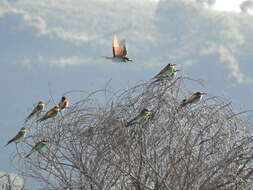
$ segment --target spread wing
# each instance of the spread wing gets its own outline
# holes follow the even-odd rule
[[[116,57],[116,56],[120,56],[120,46],[118,42],[117,38],[115,34],[113,34],[112,42],[113,56]]]
[[[125,40],[122,40],[119,45],[120,52],[120,56],[123,57],[125,57],[127,54],[126,45],[125,44]]]

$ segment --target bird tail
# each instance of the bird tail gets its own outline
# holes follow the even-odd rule
[[[34,114],[35,113],[31,113],[26,119],[27,122]]]
[[[3,148],[10,144],[9,142],[3,146]]]
[[[126,127],[130,126],[135,124],[136,122],[133,121],[135,120],[129,120],[131,121],[127,122]]]
[[[152,84],[162,81],[162,80],[163,79],[159,78],[157,79],[150,84]]]
[[[162,79],[159,79],[158,77],[158,79],[154,77],[153,79],[157,79],[151,82],[150,83],[148,87],[146,88],[150,88],[151,86],[152,85],[160,81],[162,81]]]
[[[12,139],[8,141],[6,145],[2,146],[5,147],[11,143],[15,141],[15,139]]]
[[[24,157],[27,158],[35,151],[31,151]]]
[[[44,116],[44,117],[37,119],[36,122],[41,122],[47,119],[48,118]]]
[[[37,119],[36,122],[39,123],[37,122],[41,122],[45,119],[41,118],[39,119]]]

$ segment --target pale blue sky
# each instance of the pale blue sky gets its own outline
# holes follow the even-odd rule
[[[155,18],[157,3],[153,1],[135,0],[129,1],[129,15],[123,22],[122,17],[116,18],[112,16],[115,12],[120,14],[124,7],[120,10],[115,10],[110,4],[97,0],[94,4],[79,0],[59,0],[55,1],[49,0],[38,1],[26,0],[3,0],[0,4],[0,82],[1,90],[0,109],[1,117],[0,124],[2,131],[0,138],[0,144],[4,145],[22,126],[24,120],[34,104],[39,100],[49,100],[52,95],[57,102],[64,93],[71,90],[80,90],[91,91],[103,88],[111,79],[110,88],[114,90],[121,89],[134,84],[140,80],[147,80],[151,78],[170,60],[175,61],[174,55],[170,55],[167,50],[163,50],[163,56],[157,57],[152,55],[154,50],[142,44],[149,44],[159,49],[159,42],[154,41],[154,37],[157,33],[157,29],[148,24]],[[100,57],[106,55],[111,56],[111,32],[117,32],[119,39],[126,38],[129,55],[134,61],[133,63],[123,64],[112,63]],[[15,172],[9,160],[10,156],[15,152],[15,145],[12,144],[5,148],[0,148],[0,169],[9,172]],[[223,71],[233,76],[225,80],[231,81],[231,91],[235,90],[232,84],[236,85],[237,89],[247,91],[248,86],[238,85],[236,76],[245,75],[243,69],[238,66],[233,67],[222,65]],[[105,14],[101,16],[107,17],[111,24],[107,26],[98,19],[94,8],[98,5],[104,7]],[[183,74],[192,73],[192,62],[179,62]],[[240,99],[236,99],[230,92],[218,88],[215,92],[210,90],[212,95],[218,92],[223,96],[233,97],[236,103],[241,103]],[[76,93],[68,97],[71,103],[81,99],[84,95]],[[217,9],[222,9],[228,5],[222,4],[218,1]],[[193,73],[194,76],[205,76],[205,73]],[[108,30],[95,30],[101,26]],[[208,84],[210,78],[204,78]]]

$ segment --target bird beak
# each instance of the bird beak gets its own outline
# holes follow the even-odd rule
[[[202,95],[206,95],[206,93],[204,92],[201,93]]]
[[[177,72],[182,70],[175,70]]]

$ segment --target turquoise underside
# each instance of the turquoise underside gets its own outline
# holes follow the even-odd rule
[[[23,136],[27,133],[25,132],[19,132],[20,135]]]
[[[115,62],[125,62],[124,58],[120,57],[114,57],[113,60]]]
[[[164,74],[169,75],[173,72],[173,69],[171,67],[169,70],[164,73]]]

